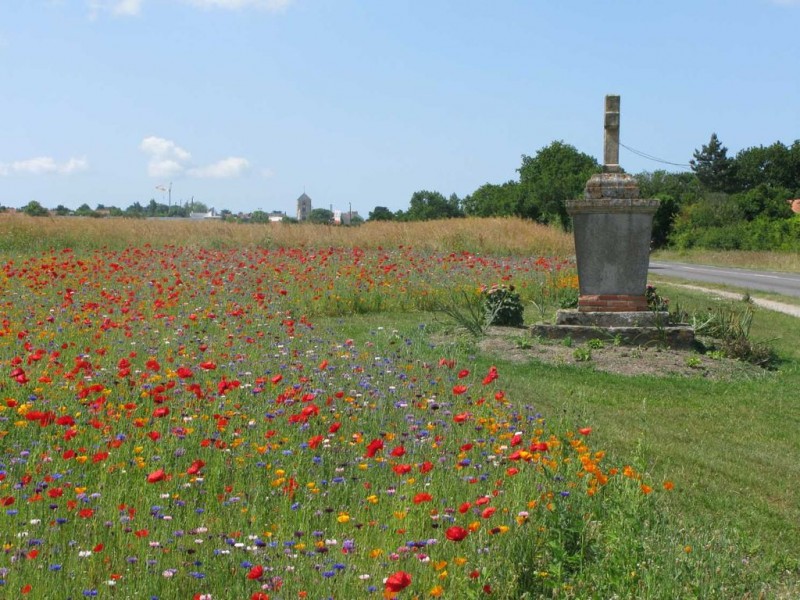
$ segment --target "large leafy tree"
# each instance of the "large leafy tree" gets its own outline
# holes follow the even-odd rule
[[[737,191],[748,191],[763,185],[770,187],[781,187],[795,191],[800,191],[800,140],[796,140],[792,146],[788,147],[779,141],[767,147],[761,146],[748,148],[739,152],[734,159],[734,167]]]
[[[462,205],[465,213],[470,216],[482,217],[501,216],[515,216],[519,214],[520,186],[517,181],[509,181],[501,185],[487,183],[478,188],[475,192],[464,198]]]
[[[423,190],[414,193],[410,201],[408,210],[404,213],[398,213],[398,218],[408,221],[426,220],[445,219],[465,216],[460,206],[461,202],[456,194],[452,194],[449,198],[445,198],[441,193],[433,191]]]
[[[690,163],[692,169],[705,189],[710,192],[730,192],[735,190],[734,161],[727,154],[727,149],[719,140],[716,133],[712,133],[709,143],[694,151],[693,158]]]
[[[522,164],[519,169],[521,192],[518,212],[519,216],[536,220],[543,223],[558,224],[568,230],[570,222],[565,206],[567,200],[579,197],[591,175],[600,171],[600,165],[593,157],[580,152],[574,147],[561,141],[556,141],[538,151],[534,157],[522,155]]]
[[[21,209],[26,215],[35,217],[48,216],[50,212],[45,208],[36,200],[32,200],[26,205]]]
[[[331,210],[322,208],[318,208],[312,210],[309,214],[308,221],[312,223],[321,224],[329,224],[333,223],[334,214]]]
[[[373,210],[369,212],[368,217],[368,221],[389,221],[395,219],[395,214],[391,210],[386,207],[380,206],[376,206]]]

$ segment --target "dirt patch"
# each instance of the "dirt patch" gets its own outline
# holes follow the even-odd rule
[[[759,376],[765,373],[763,369],[740,361],[718,357],[687,350],[666,349],[655,346],[615,346],[609,342],[603,343],[602,347],[592,347],[592,343],[575,344],[568,346],[556,341],[538,341],[525,329],[490,328],[488,334],[477,343],[481,351],[514,362],[523,363],[533,361],[555,365],[571,365],[629,376],[637,375],[694,377],[718,380],[726,380]]]

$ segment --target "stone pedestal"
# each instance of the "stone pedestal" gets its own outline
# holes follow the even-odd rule
[[[573,220],[580,295],[577,310],[584,312],[617,312],[648,311],[645,297],[653,216],[658,207],[659,200],[638,198],[638,186],[632,176],[617,172],[606,172],[593,176],[586,185],[583,199],[567,201],[567,209]]]

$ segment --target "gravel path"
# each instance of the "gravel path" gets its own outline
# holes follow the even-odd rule
[[[800,306],[796,305],[783,303],[770,300],[756,298],[751,296],[752,302],[757,306],[770,310],[779,312],[800,318]],[[703,292],[723,298],[738,300],[742,299],[743,295],[738,293],[710,289],[697,286],[682,284],[670,284],[676,287],[680,287],[691,290]]]

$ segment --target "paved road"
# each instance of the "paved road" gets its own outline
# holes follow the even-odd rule
[[[800,297],[800,274],[762,271],[756,271],[727,267],[716,267],[678,263],[655,261],[650,261],[650,274],[696,281],[730,285],[750,291],[763,291],[796,297]]]

